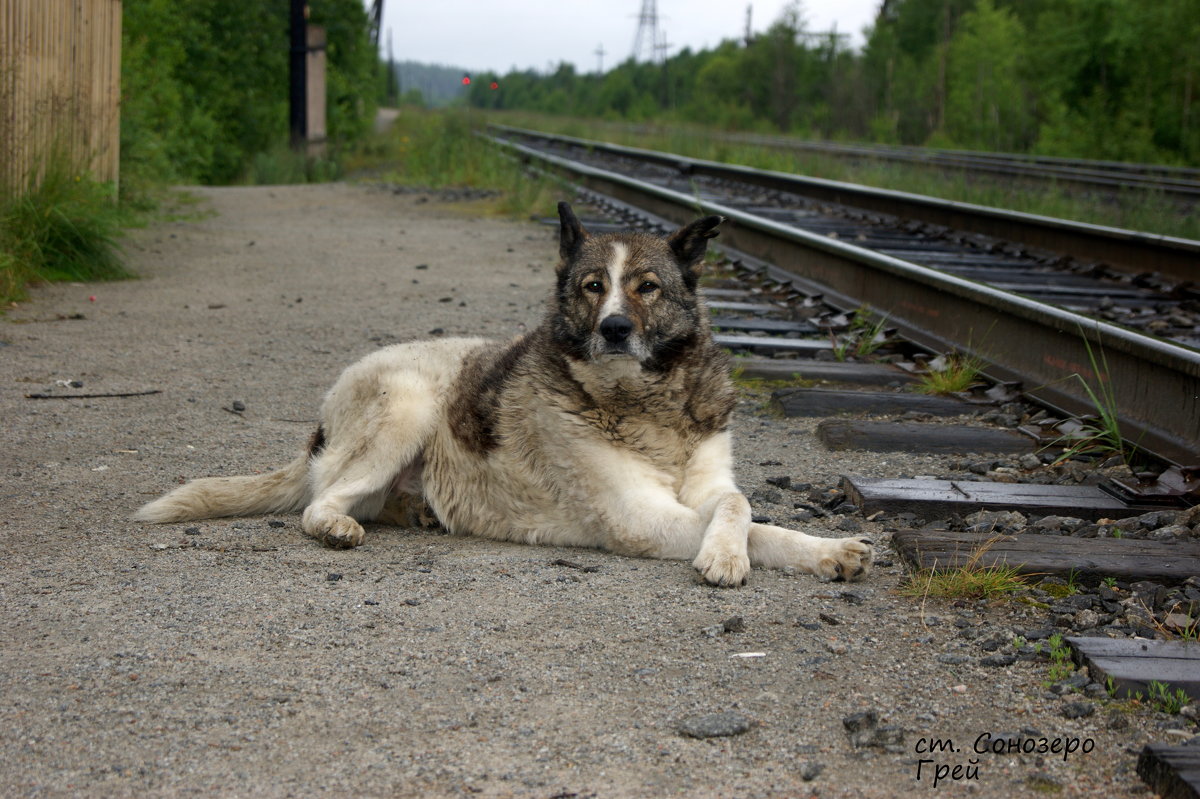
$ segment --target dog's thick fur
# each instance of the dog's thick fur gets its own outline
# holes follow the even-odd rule
[[[367,356],[344,371],[324,400],[319,427],[306,452],[284,468],[263,476],[196,479],[138,510],[136,519],[157,522],[303,510],[303,530],[332,547],[352,547],[364,542],[360,521],[404,522],[423,498],[438,520],[452,532],[527,543],[597,547],[625,555],[691,560],[706,581],[724,586],[744,584],[751,566],[790,567],[826,578],[860,579],[869,571],[873,555],[868,540],[818,538],[775,526],[752,523],[749,504],[734,483],[728,425],[735,402],[727,355],[714,345],[697,285],[707,245],[722,219],[706,216],[664,238],[643,234],[588,235],[566,203],[559,205],[561,259],[547,317],[538,329],[510,343],[460,338],[395,345]]]

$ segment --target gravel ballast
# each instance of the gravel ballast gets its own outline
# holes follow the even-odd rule
[[[744,589],[720,589],[701,584],[688,563],[635,560],[590,550],[531,547],[370,525],[364,547],[334,552],[304,536],[295,515],[150,526],[128,520],[138,506],[188,478],[261,472],[287,463],[312,433],[321,396],[342,368],[382,345],[429,335],[514,336],[539,322],[557,255],[556,230],[482,217],[478,202],[448,203],[437,195],[332,183],[317,186],[196,189],[200,213],[134,233],[125,245],[137,281],[43,286],[0,322],[3,433],[0,664],[0,796],[268,796],[889,797],[971,789],[978,796],[1130,796],[1144,789],[1133,770],[1138,749],[1150,741],[1181,743],[1195,734],[1194,721],[1096,698],[1073,687],[1050,690],[1047,658],[1026,644],[1054,620],[1034,604],[913,599],[897,593],[904,571],[888,547],[890,527],[857,514],[811,513],[796,486],[837,486],[838,475],[935,475],[951,471],[957,457],[825,452],[813,436],[817,420],[775,418],[759,396],[746,395],[734,421],[738,479],[760,516],[819,535],[873,537],[881,564],[868,582],[847,586],[783,571],[755,570]],[[108,399],[36,400],[26,394],[162,392]]]

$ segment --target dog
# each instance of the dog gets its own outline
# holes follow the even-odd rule
[[[716,236],[721,216],[704,216],[664,237],[641,233],[589,235],[567,203],[558,204],[560,258],[545,320],[533,331],[508,343],[475,338],[451,338],[400,344],[381,349],[347,368],[325,396],[317,429],[304,453],[283,468],[265,475],[195,479],[139,509],[135,519],[160,523],[302,510],[303,531],[331,547],[356,547],[364,542],[363,520],[408,524],[428,510],[450,532],[529,544],[592,547],[627,556],[689,560],[707,583],[722,586],[744,585],[752,566],[794,569],[828,579],[860,580],[869,573],[874,555],[868,539],[828,539],[751,521],[750,505],[733,480],[730,423],[736,399],[728,354],[715,345],[698,287],[709,239]]]

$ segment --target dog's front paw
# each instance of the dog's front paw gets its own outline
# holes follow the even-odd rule
[[[316,523],[310,533],[322,543],[332,548],[340,549],[357,547],[363,543],[365,533],[360,524],[351,517],[342,515],[329,517]]]
[[[870,539],[843,538],[823,542],[825,551],[821,555],[816,572],[818,576],[824,580],[834,580],[857,581],[864,579],[869,575],[874,559],[874,551]]]
[[[693,564],[705,581],[710,584],[723,587],[741,586],[745,584],[750,570],[749,556],[744,552],[739,553],[725,550],[719,547],[702,549]]]

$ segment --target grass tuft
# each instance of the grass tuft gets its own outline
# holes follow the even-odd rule
[[[56,153],[47,158],[40,182],[32,178],[23,193],[0,203],[0,300],[6,303],[24,298],[27,284],[41,281],[64,280],[90,281],[119,279],[129,276],[121,261],[118,240],[122,216],[110,185],[97,182],[74,167],[69,157]]]
[[[931,368],[920,379],[914,388],[916,392],[933,395],[949,395],[966,391],[978,382],[984,363],[981,359],[960,353],[950,353],[931,362]]]
[[[1108,377],[1109,371],[1107,359],[1102,346],[1098,345],[1099,356],[1081,329],[1081,335],[1087,352],[1092,373],[1095,378],[1095,387],[1078,372],[1070,376],[1078,380],[1096,412],[1094,416],[1084,418],[1080,427],[1072,433],[1055,441],[1052,445],[1064,447],[1064,452],[1053,465],[1061,464],[1074,456],[1103,456],[1118,455],[1128,464],[1134,452],[1126,444],[1122,435],[1115,390]]]
[[[1027,587],[1026,581],[1015,568],[1007,566],[993,566],[983,567],[971,563],[961,568],[948,570],[924,569],[913,574],[905,585],[900,589],[903,595],[913,597],[930,597],[946,599],[992,599],[1006,597]]]

